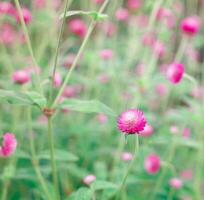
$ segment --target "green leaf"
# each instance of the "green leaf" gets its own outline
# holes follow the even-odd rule
[[[70,11],[66,12],[66,17],[70,17],[76,15],[83,15],[92,17],[92,19],[96,21],[101,20],[102,20],[108,17],[109,16],[105,14],[101,14],[95,11],[86,11],[77,10],[73,11]],[[64,13],[60,15],[60,20],[63,19],[64,15]]]
[[[91,200],[92,196],[92,192],[91,189],[83,187],[81,188],[79,188],[76,192],[72,193],[70,197],[69,196],[68,200]]]
[[[93,190],[97,190],[112,189],[110,188],[115,189],[118,188],[116,187],[118,186],[110,182],[106,181],[103,181],[97,180],[93,182],[92,187],[95,189]]]
[[[24,106],[35,105],[41,108],[45,107],[47,102],[45,98],[40,94],[36,92],[25,92],[25,93],[8,90],[0,90],[0,101],[3,102],[8,102],[9,104],[22,105]]]
[[[89,113],[103,113],[107,115],[115,116],[115,114],[113,110],[104,104],[97,100],[85,100],[71,99],[67,99],[62,102],[62,103],[58,105],[58,108],[67,109],[80,112]]]
[[[78,160],[78,157],[71,153],[63,150],[56,150],[55,152],[55,156],[57,161],[72,162],[74,162]],[[49,160],[50,158],[50,154],[48,150],[40,153],[39,152],[38,159],[45,160]]]

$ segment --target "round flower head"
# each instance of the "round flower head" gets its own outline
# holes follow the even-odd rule
[[[138,10],[141,6],[141,0],[128,0],[127,3],[127,7],[132,10]]]
[[[83,181],[86,185],[90,185],[92,183],[96,180],[96,176],[95,176],[91,174],[89,175],[87,175],[83,180]]]
[[[143,131],[146,124],[146,120],[144,116],[143,112],[137,109],[131,109],[122,113],[119,117],[117,123],[118,129],[125,134],[139,134],[140,131]]]
[[[104,124],[107,123],[108,119],[108,117],[104,114],[98,114],[97,117],[97,119],[100,124]]]
[[[20,85],[28,83],[30,80],[30,76],[29,72],[28,72],[25,70],[17,70],[19,71],[15,71],[12,76],[13,81],[18,84],[22,84]]]
[[[0,145],[0,157],[8,157],[10,156],[15,152],[17,144],[17,141],[14,134],[10,133],[6,133],[3,137],[3,142],[1,147]]]
[[[16,33],[14,29],[11,25],[7,24],[3,24],[0,28],[0,43],[7,45],[10,45],[14,43],[16,38]]]
[[[141,133],[140,135],[144,137],[148,137],[152,135],[154,130],[153,127],[147,124],[146,125],[144,129]]]
[[[53,82],[55,88],[59,88],[61,84],[62,80],[60,73],[55,73],[54,79]]]
[[[199,32],[201,24],[201,22],[198,16],[192,16],[188,17],[184,19],[183,20],[181,23],[180,28],[184,34],[186,34],[188,36],[194,36]]]
[[[127,9],[123,8],[119,8],[116,12],[115,16],[118,21],[123,21],[123,22],[128,20],[129,14]]]
[[[113,51],[110,49],[103,49],[100,53],[100,55],[101,59],[106,60],[108,60],[112,59],[113,55]]]
[[[27,8],[23,8],[21,9],[24,21],[26,24],[30,24],[32,20],[32,15],[30,11],[30,10],[27,9]],[[20,18],[19,14],[17,14],[16,19],[19,24],[20,22]]]
[[[105,0],[92,0],[97,4],[102,4],[104,1]]]
[[[133,159],[133,155],[131,153],[127,152],[123,152],[121,156],[121,159],[124,161],[131,161]]]
[[[179,189],[183,186],[183,183],[181,179],[177,178],[173,178],[169,181],[169,185],[173,188],[178,190]]]
[[[184,68],[183,64],[179,63],[175,63],[171,64],[167,70],[167,77],[169,81],[173,84],[177,84],[181,81],[184,74]]]
[[[16,12],[15,8],[13,7],[12,3],[8,2],[0,2],[0,14],[4,14],[12,16],[14,16]]]
[[[69,27],[70,32],[71,32],[75,35],[81,38],[85,38],[84,37],[87,31],[87,28],[84,22],[80,19],[74,19],[70,21],[68,25]]]
[[[148,156],[145,160],[144,166],[146,171],[148,172],[146,173],[153,174],[159,173],[157,172],[161,169],[160,168],[161,163],[160,165],[160,160],[159,156],[155,155],[156,154],[152,154]]]

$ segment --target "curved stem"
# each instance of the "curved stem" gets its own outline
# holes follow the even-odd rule
[[[87,33],[82,43],[76,56],[68,73],[66,76],[64,81],[51,107],[51,108],[55,107],[60,97],[64,90],[64,89],[66,86],[72,74],[72,73],[76,66],[82,54],[83,50],[84,50],[87,43],[96,24],[96,21],[92,20],[92,21],[89,26]],[[109,1],[110,0],[106,0],[101,7],[99,11],[99,14],[101,14],[104,10]]]

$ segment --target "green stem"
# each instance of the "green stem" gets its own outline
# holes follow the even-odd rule
[[[34,65],[34,68],[36,76],[36,83],[37,85],[35,86],[40,86],[36,88],[40,90],[38,91],[42,93],[41,83],[40,81],[40,77],[38,71],[38,67],[37,69],[38,65],[36,59],[35,59],[31,43],[28,32],[25,22],[23,18],[22,11],[19,1],[20,0],[14,0],[20,17],[20,20],[23,30],[27,45],[28,49]]]
[[[53,136],[52,127],[52,118],[50,117],[48,117],[48,139],[50,152],[51,166],[52,170],[52,174],[53,182],[57,197],[58,197],[59,200],[60,198],[58,183],[57,170],[55,160],[54,144]]]
[[[52,197],[51,197],[45,182],[43,177],[40,171],[39,164],[35,149],[34,138],[31,136],[33,136],[32,132],[32,128],[31,121],[32,123],[31,116],[31,111],[29,108],[28,113],[28,123],[30,136],[29,141],[30,145],[30,149],[32,158],[32,163],[36,174],[39,182],[42,188],[42,189],[44,192],[47,200],[52,200]]]
[[[66,86],[71,76],[73,71],[75,68],[82,54],[82,52],[83,52],[88,41],[95,26],[97,22],[94,20],[92,20],[90,24],[86,35],[83,41],[75,58],[69,71],[66,76],[64,81],[55,99],[51,107],[51,108],[55,107],[60,97],[64,90],[64,89]],[[101,14],[104,10],[109,1],[110,0],[106,0],[101,7],[99,11],[99,14]]]
[[[136,134],[134,147],[134,151],[133,158],[130,163],[124,176],[121,184],[119,188],[119,190],[118,194],[116,198],[118,200],[120,198],[120,194],[123,193],[124,188],[126,183],[127,178],[132,168],[135,161],[135,159],[139,150],[139,138],[138,134]]]
[[[180,62],[181,61],[188,43],[188,40],[184,35],[177,51],[176,55],[175,56],[175,60],[176,62]]]

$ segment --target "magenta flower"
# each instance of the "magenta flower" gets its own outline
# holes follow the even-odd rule
[[[24,8],[21,9],[24,21],[26,24],[30,24],[32,20],[32,15],[29,9],[28,9],[24,7]],[[19,24],[20,22],[20,17],[18,13],[16,16],[16,20]]]
[[[96,117],[99,123],[102,124],[106,124],[108,120],[108,117],[104,114],[101,113],[96,116]]]
[[[97,4],[101,4],[105,1],[103,0],[95,0],[93,1]]]
[[[201,22],[199,17],[197,16],[191,16],[189,17],[188,17],[182,20],[180,27],[180,28],[185,35],[190,36],[191,36],[191,37],[196,35],[199,31],[201,26]]]
[[[129,14],[127,9],[123,8],[119,8],[116,12],[115,16],[117,20],[123,22],[128,20]]]
[[[22,85],[27,83],[30,82],[30,76],[29,72],[28,72],[25,70],[17,70],[19,71],[15,71],[12,76],[12,80],[16,83]]]
[[[12,155],[15,151],[17,146],[17,141],[14,134],[10,133],[6,133],[5,135],[4,133],[2,146],[0,146],[0,157],[8,157]]]
[[[142,137],[148,137],[152,135],[154,130],[153,127],[147,124],[146,125],[144,129],[140,134]]]
[[[159,156],[158,156],[154,154],[150,154],[145,160],[144,166],[146,171],[148,171],[146,172],[150,174],[154,174],[158,173],[158,172],[160,169],[161,164]]]
[[[131,109],[122,113],[119,117],[117,123],[118,129],[125,134],[139,134],[139,132],[143,131],[146,124],[146,120],[144,116],[143,112],[137,109]]]
[[[173,188],[177,190],[181,188],[183,185],[183,183],[181,179],[177,178],[173,178],[169,181],[169,185]]]
[[[121,159],[124,161],[130,161],[134,158],[133,157],[132,153],[128,152],[123,152],[121,156]]]
[[[74,35],[79,37],[83,39],[85,37],[87,30],[86,24],[80,19],[72,19],[69,23],[68,25],[70,32],[74,34]]]
[[[61,85],[62,79],[60,73],[55,73],[54,79],[53,83],[55,88],[59,88]]]
[[[15,16],[16,12],[16,11],[13,5],[11,4],[13,3],[7,2],[0,2],[0,14],[4,14],[12,16]]]
[[[132,10],[138,10],[141,6],[142,2],[141,4],[141,0],[128,0],[127,3],[127,7]]]
[[[103,49],[100,53],[100,55],[101,59],[106,60],[108,60],[112,59],[113,55],[113,51],[110,49]]]
[[[7,45],[10,45],[14,43],[16,39],[16,33],[13,27],[9,24],[3,24],[0,28],[0,43]]]
[[[168,67],[167,72],[167,77],[169,81],[173,84],[177,84],[181,81],[184,74],[184,70],[185,72],[183,64],[179,63],[173,63]]]
[[[96,176],[95,176],[91,174],[87,175],[83,180],[83,181],[86,185],[90,185],[92,183],[96,180]]]

